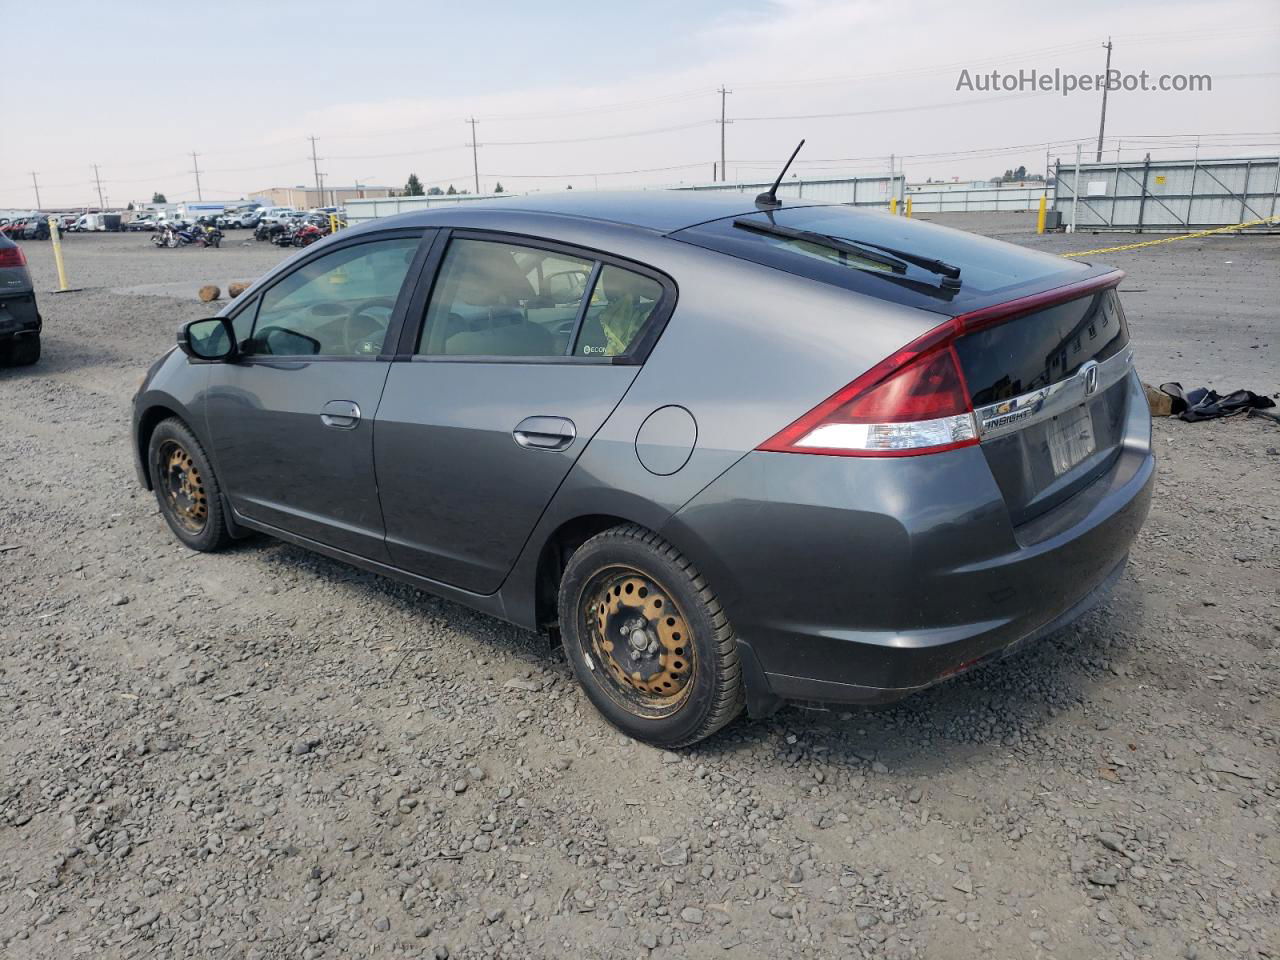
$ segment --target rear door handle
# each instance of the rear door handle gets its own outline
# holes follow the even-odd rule
[[[566,418],[550,416],[533,416],[524,419],[513,429],[513,437],[517,443],[523,447],[551,451],[563,450],[572,444],[576,437],[576,428],[572,421]]]
[[[361,412],[357,403],[351,401],[335,400],[325,404],[320,415],[320,419],[324,425],[340,429],[352,429],[358,425],[361,417]]]

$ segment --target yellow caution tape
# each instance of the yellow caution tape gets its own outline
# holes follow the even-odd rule
[[[1072,258],[1117,252],[1170,243],[1182,240],[1207,236],[1280,221],[1280,216],[1273,216],[1227,226],[1190,233],[1165,237],[1153,240],[1080,252],[1064,253],[1063,257]]]

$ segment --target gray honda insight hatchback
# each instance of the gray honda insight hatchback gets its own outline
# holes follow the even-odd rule
[[[1122,273],[883,213],[713,191],[518,197],[439,208],[368,222],[307,248],[260,279],[217,317],[185,325],[176,348],[153,364],[134,401],[133,439],[140,479],[183,544],[207,552],[256,530],[400,580],[528,628],[556,631],[588,698],[618,728],[653,745],[682,746],[709,736],[742,711],[764,717],[786,702],[825,704],[889,702],[1061,627],[1090,607],[1120,575],[1149,503],[1154,470],[1148,415],[1117,291]]]

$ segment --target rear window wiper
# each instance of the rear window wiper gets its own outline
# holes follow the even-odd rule
[[[943,277],[941,285],[949,289],[958,289],[960,285],[960,268],[933,258],[924,257],[904,251],[865,241],[853,241],[817,232],[787,227],[775,223],[740,219],[734,219],[734,226],[769,235],[811,243],[841,252],[850,254],[887,267],[897,273],[905,273],[909,264]]]

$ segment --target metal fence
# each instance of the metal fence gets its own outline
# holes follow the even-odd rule
[[[1255,158],[1079,164],[1059,164],[1054,209],[1062,211],[1063,221],[1085,231],[1180,232],[1229,225],[1276,216],[1280,211],[1277,200],[1280,189],[1280,158]],[[1280,231],[1279,223],[1249,229],[1268,232]]]
[[[347,214],[346,218],[349,226],[375,219],[435,206],[450,206],[466,202],[504,197],[509,195],[501,192],[500,194],[446,194],[423,196],[346,200],[344,206]]]
[[[906,188],[905,178],[902,174],[891,175],[886,174],[861,177],[837,178],[813,180],[788,179],[778,188],[779,199],[803,199],[817,202],[836,203],[888,209],[892,198],[904,198]],[[733,183],[727,182],[675,187],[680,190],[738,192],[754,197],[772,186],[772,180],[767,182]]]
[[[1011,212],[1037,211],[1041,196],[1048,191],[1048,196],[1053,197],[1053,190],[1045,185],[1009,187],[992,185],[987,187],[977,186],[964,189],[945,188],[929,189],[927,184],[922,187],[908,187],[907,196],[912,202],[913,213]]]

